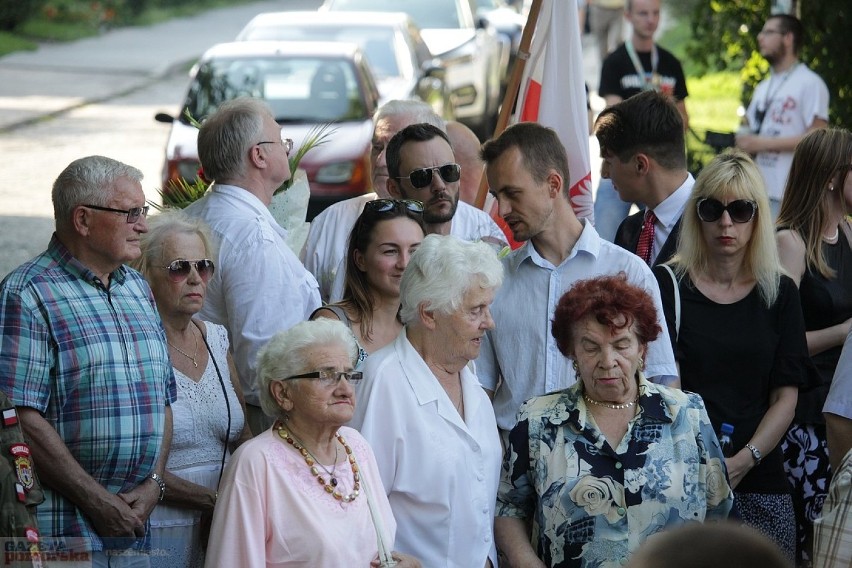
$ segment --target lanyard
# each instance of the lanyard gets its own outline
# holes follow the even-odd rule
[[[656,44],[652,44],[651,57],[651,70],[650,75],[646,72],[639,59],[635,48],[632,43],[632,40],[628,39],[625,43],[625,47],[639,77],[643,84],[642,90],[646,91],[653,90],[659,90],[660,84],[660,79],[657,70],[659,57]]]
[[[767,93],[764,99],[763,106],[759,105],[755,110],[755,119],[756,127],[754,131],[758,134],[760,133],[765,116],[770,106],[787,80],[798,67],[802,63],[798,63],[784,73],[778,75],[772,74],[769,79],[769,83],[767,86]],[[780,77],[779,81],[774,90],[771,88],[776,76]]]

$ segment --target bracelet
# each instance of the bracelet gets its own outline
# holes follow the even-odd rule
[[[149,475],[149,478],[155,481],[159,488],[159,501],[162,502],[164,498],[166,488],[166,484],[164,478],[156,472],[154,472]]]

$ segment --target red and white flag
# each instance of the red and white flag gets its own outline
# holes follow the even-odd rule
[[[541,0],[541,6],[530,50],[530,57],[526,64],[521,82],[516,113],[511,122],[537,122],[555,130],[567,151],[570,177],[568,181],[571,204],[577,216],[594,222],[589,145],[587,103],[583,73],[583,60],[579,21],[576,2],[565,0]]]

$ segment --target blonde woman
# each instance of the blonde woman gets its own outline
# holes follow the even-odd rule
[[[713,427],[719,432],[722,423],[734,424],[733,451],[725,460],[742,519],[771,538],[792,560],[795,531],[792,503],[779,444],[793,418],[798,391],[808,363],[802,315],[795,283],[782,273],[775,241],[772,217],[761,174],[749,156],[737,149],[716,157],[699,175],[683,216],[681,235],[675,257],[670,262],[673,273],[664,265],[655,269],[684,389],[702,395]]]

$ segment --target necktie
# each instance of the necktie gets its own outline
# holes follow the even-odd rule
[[[636,254],[650,265],[654,241],[655,223],[657,219],[652,210],[646,210],[643,223],[638,242]]]

